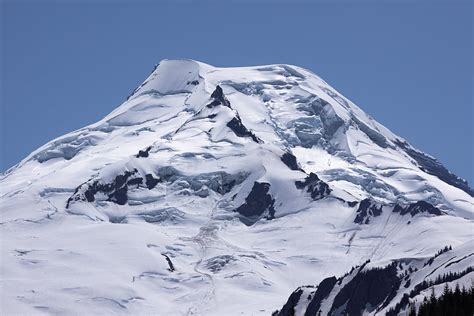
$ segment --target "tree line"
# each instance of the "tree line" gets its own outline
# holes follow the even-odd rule
[[[461,290],[458,284],[452,291],[446,282],[442,295],[438,299],[435,295],[433,287],[429,298],[425,297],[418,310],[413,302],[410,305],[408,316],[470,316],[474,315],[474,284],[467,290],[464,286]]]

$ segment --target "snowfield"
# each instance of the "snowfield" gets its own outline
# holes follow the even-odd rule
[[[234,68],[218,68],[192,60],[163,60],[125,102],[100,121],[47,143],[0,176],[1,290],[1,315],[103,314],[164,315],[270,315],[277,310],[286,316],[283,306],[292,292],[302,286],[294,304],[287,304],[287,311],[302,315],[322,310],[323,314],[383,315],[399,303],[398,313],[404,314],[403,295],[419,303],[433,286],[439,293],[445,283],[472,286],[474,264],[474,192],[464,180],[452,174],[434,158],[421,152],[377,122],[315,74],[296,66],[280,65]],[[369,291],[358,300],[345,298],[353,289],[351,280],[374,285],[371,275],[384,275],[378,295]],[[453,278],[420,290],[416,285],[448,273],[455,274]],[[445,245],[453,248],[434,257]],[[316,286],[324,279],[327,289]]]

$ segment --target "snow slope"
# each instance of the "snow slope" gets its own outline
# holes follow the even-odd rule
[[[342,276],[354,266],[370,261],[369,267],[385,267],[392,262],[426,260],[446,245],[451,245],[459,258],[473,252],[473,191],[464,180],[452,174],[433,158],[419,151],[381,125],[312,72],[295,66],[281,65],[235,68],[218,68],[191,60],[163,60],[122,105],[98,122],[58,138],[41,147],[0,177],[0,198],[2,246],[1,295],[1,314],[63,314],[256,315],[268,315],[281,307],[295,288],[305,284],[316,284],[331,276]],[[385,312],[397,303],[404,291],[396,290],[389,303],[377,312]],[[451,264],[450,271],[456,272],[474,264],[471,255],[461,265]],[[471,284],[472,272],[456,281]]]

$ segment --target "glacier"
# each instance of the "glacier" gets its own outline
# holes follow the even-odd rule
[[[415,287],[425,280],[433,280],[444,273],[453,273],[459,277],[445,282],[468,286],[472,285],[474,260],[474,193],[465,180],[453,174],[434,158],[420,151],[382,125],[311,71],[291,65],[220,68],[192,60],[162,60],[147,79],[130,94],[124,103],[98,122],[53,140],[38,149],[16,165],[0,175],[1,285],[1,314],[133,314],[190,315],[315,315],[319,310],[328,315],[379,315],[405,311],[408,300],[420,302],[432,289],[440,292],[444,284],[430,284],[427,288]],[[351,291],[359,291],[353,280],[384,289],[376,293],[364,291],[358,299],[349,299]],[[444,246],[453,249],[433,258]],[[374,283],[380,274],[385,282]]]

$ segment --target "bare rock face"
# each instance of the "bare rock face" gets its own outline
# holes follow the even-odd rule
[[[311,172],[305,179],[304,181],[296,181],[295,184],[298,189],[306,189],[307,192],[310,193],[313,200],[318,200],[323,198],[329,195],[331,191],[329,187],[324,181],[320,180],[316,174]]]
[[[238,207],[235,211],[243,216],[242,220],[245,224],[249,225],[253,223],[257,220],[264,215],[268,219],[273,219],[275,214],[274,203],[275,201],[269,193],[270,184],[266,183],[261,183],[255,182],[253,186],[251,191],[245,200],[245,203]]]

